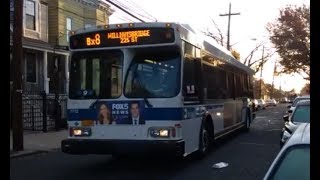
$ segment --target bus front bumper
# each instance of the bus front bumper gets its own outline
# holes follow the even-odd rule
[[[182,140],[122,140],[109,140],[75,139],[66,139],[61,142],[61,148],[62,152],[70,154],[129,154],[127,155],[134,154],[142,154],[161,155],[165,155],[182,156],[184,153],[184,141]]]

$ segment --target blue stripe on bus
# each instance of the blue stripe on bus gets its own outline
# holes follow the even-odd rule
[[[222,104],[219,104],[215,105],[198,105],[186,106],[182,108],[145,108],[143,113],[142,114],[145,120],[170,120],[174,121],[179,120],[184,120],[202,116],[201,110],[200,109],[204,107],[205,107],[205,111],[211,109],[222,108],[223,106]],[[97,119],[97,111],[93,109],[69,109],[68,112],[68,120],[71,121],[88,120],[93,119]]]
[[[142,114],[142,115],[145,120],[181,120],[183,117],[183,109],[181,108],[146,108]],[[81,109],[77,110],[68,110],[68,117],[69,121],[77,121],[82,120],[97,119],[98,116],[96,110],[90,109]],[[77,113],[74,112],[77,111]]]

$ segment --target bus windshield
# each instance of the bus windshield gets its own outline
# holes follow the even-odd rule
[[[181,56],[177,50],[169,50],[154,48],[153,50],[149,49],[145,49],[137,51],[127,72],[125,83],[125,89],[124,93],[126,97],[135,98],[141,97],[150,98],[168,98],[176,96],[179,92],[180,88],[180,68]]]
[[[116,98],[121,95],[122,83],[122,72],[123,56],[121,51],[92,51],[90,52],[77,52],[72,55],[70,71],[70,75],[69,96],[70,99],[96,99],[100,98],[104,99],[111,98]]]

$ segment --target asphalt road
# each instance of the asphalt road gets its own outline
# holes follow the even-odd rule
[[[253,123],[249,132],[238,133],[219,142],[209,154],[204,158],[199,160],[192,156],[183,160],[179,160],[152,158],[134,158],[114,159],[107,155],[69,155],[59,152],[51,152],[47,154],[42,154],[14,159],[11,160],[10,169],[10,175],[12,180],[58,180],[62,179],[73,180],[79,180],[83,179],[88,180],[98,179],[117,180],[127,179],[132,180],[140,180],[144,179],[151,180],[165,180],[169,179],[178,180],[192,179],[201,180],[211,179],[234,180],[255,180],[262,179],[273,160],[279,151],[279,137],[283,122],[282,117],[285,113],[286,108],[284,104],[278,106],[258,111],[257,116]],[[227,168],[217,169],[212,168],[212,165],[219,162],[225,162],[229,164]]]

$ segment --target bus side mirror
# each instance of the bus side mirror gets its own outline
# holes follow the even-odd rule
[[[289,120],[289,115],[284,115],[283,118],[284,122],[288,122]]]

